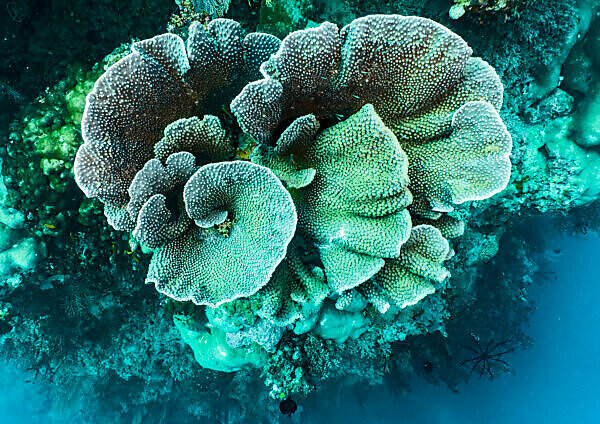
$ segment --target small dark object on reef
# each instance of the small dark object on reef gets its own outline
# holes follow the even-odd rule
[[[511,372],[510,364],[500,357],[514,351],[515,347],[510,346],[511,341],[510,339],[495,343],[493,339],[490,339],[485,346],[481,343],[479,338],[471,334],[475,346],[466,346],[462,345],[462,347],[474,353],[474,356],[463,361],[460,365],[463,366],[468,364],[472,364],[470,371],[471,375],[476,369],[479,373],[479,379],[486,373],[493,380],[496,371]]]
[[[286,398],[286,399],[280,402],[279,408],[282,414],[287,414],[285,415],[291,416],[297,410],[297,406],[296,402],[289,398]]]
[[[430,360],[429,362],[428,360],[424,362],[423,367],[425,373],[430,374],[434,369],[434,365]]]

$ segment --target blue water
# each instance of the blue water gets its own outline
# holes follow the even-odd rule
[[[530,297],[535,301],[537,308],[532,318],[528,333],[535,341],[534,346],[528,350],[510,355],[508,359],[515,371],[514,375],[505,375],[490,381],[486,379],[473,379],[456,394],[444,387],[436,387],[424,382],[415,382],[411,393],[399,397],[377,388],[360,393],[360,404],[354,393],[348,393],[344,406],[325,409],[317,400],[318,408],[306,405],[302,422],[309,424],[328,422],[343,423],[462,424],[467,423],[496,424],[519,423],[538,424],[595,424],[600,423],[600,236],[590,235],[576,238],[558,237],[553,247],[561,249],[562,254],[554,259],[548,271],[555,273],[556,278],[533,286]]]
[[[350,423],[455,424],[474,423],[489,424],[526,423],[563,424],[567,423],[590,424],[600,423],[600,310],[598,306],[600,295],[600,237],[595,235],[574,238],[558,237],[553,245],[563,252],[550,263],[548,271],[555,273],[556,278],[533,286],[530,297],[536,302],[537,309],[532,318],[529,333],[536,342],[532,348],[509,356],[515,375],[504,375],[492,381],[474,379],[461,387],[458,394],[444,387],[433,386],[424,382],[414,382],[412,392],[406,395],[392,395],[383,386],[345,393],[342,404],[332,404],[322,391],[302,406],[303,412],[292,421],[283,418],[280,423],[291,422],[308,424],[333,423]],[[47,413],[43,387],[38,384],[24,382],[31,377],[0,367],[0,422],[13,424],[47,422],[44,418]]]

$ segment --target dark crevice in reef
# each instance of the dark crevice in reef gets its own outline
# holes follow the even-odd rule
[[[1,6],[7,10],[0,14],[0,49],[3,53],[3,59],[0,65],[0,81],[12,87],[26,99],[34,97],[47,86],[64,77],[70,67],[78,64],[89,67],[100,60],[116,46],[135,38],[146,38],[165,30],[168,14],[176,8],[172,1],[168,0],[113,2],[101,2],[93,0],[56,1],[32,0],[8,0]]]

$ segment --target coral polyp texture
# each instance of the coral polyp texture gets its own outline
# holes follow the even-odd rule
[[[177,300],[192,300],[197,304],[217,305],[242,297],[252,295],[268,282],[274,270],[285,255],[287,246],[294,234],[297,220],[296,211],[290,196],[281,183],[269,169],[248,162],[237,161],[211,164],[201,167],[186,183],[183,194],[186,213],[198,226],[154,253],[146,282],[155,283],[159,291]]]
[[[300,228],[318,247],[329,285],[338,293],[357,286],[372,277],[383,265],[383,258],[398,257],[402,244],[408,239],[411,228],[411,221],[407,206],[411,203],[412,197],[408,189],[407,158],[393,134],[375,113],[372,105],[366,105],[357,113],[319,134],[311,145],[295,155],[294,159],[301,165],[315,169],[315,177],[311,184],[300,190],[298,205]]]
[[[244,40],[241,27],[238,23],[225,19],[215,19],[205,29],[198,21],[190,26],[187,46],[179,36],[166,34],[132,44],[132,53],[109,68],[98,80],[88,96],[82,122],[82,133],[85,143],[77,152],[74,169],[77,183],[88,196],[95,197],[112,206],[124,206],[128,200],[127,190],[136,173],[154,156],[154,146],[160,141],[166,126],[180,119],[192,116],[196,105],[202,104],[213,90],[238,83],[256,62],[256,57],[268,56],[277,43],[259,43],[256,38],[273,39],[269,35],[247,35]],[[172,149],[177,150],[177,140],[163,143]],[[220,142],[213,140],[204,149],[209,149]],[[211,136],[220,136],[214,131],[205,131]],[[159,150],[159,157],[164,157],[165,152]],[[247,68],[244,57],[250,57]],[[189,128],[189,132],[202,130]],[[198,123],[187,123],[196,127]]]
[[[512,139],[498,113],[504,93],[498,76],[484,60],[471,57],[472,51],[461,37],[429,19],[393,15],[374,15],[357,19],[340,30],[333,22],[291,33],[281,41],[271,35],[255,33],[244,36],[239,23],[217,18],[205,27],[197,22],[190,27],[187,44],[176,35],[166,34],[132,44],[132,53],[109,68],[89,94],[82,122],[84,142],[75,161],[75,179],[86,195],[101,199],[111,226],[126,231],[152,255],[146,281],[174,300],[202,305],[211,329],[186,338],[198,356],[198,339],[227,344],[232,357],[268,357],[262,349],[272,353],[285,332],[343,342],[370,332],[380,318],[392,327],[396,316],[406,318],[405,310],[427,309],[423,299],[438,295],[430,302],[439,322],[443,320],[442,293],[450,275],[443,263],[454,254],[447,239],[461,236],[465,226],[458,213],[469,201],[489,198],[502,190],[510,180]],[[235,366],[203,357],[201,364],[219,370],[239,369],[244,361]]]
[[[489,197],[506,186],[510,173],[511,138],[497,112],[502,104],[502,86],[498,77],[491,67],[481,59],[471,57],[472,51],[460,37],[435,22],[424,18],[375,15],[358,19],[340,30],[334,24],[325,23],[316,28],[294,32],[284,39],[278,52],[260,67],[265,79],[247,85],[230,105],[242,128],[254,136],[259,142],[272,143],[276,133],[287,120],[309,113],[322,117],[335,117],[341,119],[357,111],[365,104],[372,104],[375,111],[394,133],[407,154],[413,153],[413,161],[409,160],[409,175],[413,175],[414,209],[423,215],[452,211],[452,204]],[[443,165],[435,164],[438,145],[443,145],[449,156],[457,160],[443,160]],[[490,129],[478,140],[467,134],[469,128]],[[471,158],[474,162],[467,175],[458,176],[463,166],[468,166]],[[479,106],[486,111],[470,117],[468,112]],[[460,149],[469,152],[474,149],[473,158],[461,157]],[[433,187],[438,174],[444,187]],[[455,138],[459,144],[448,141],[438,141],[443,137]],[[421,184],[430,184],[430,193],[420,188]],[[459,141],[469,138],[468,147]],[[484,102],[489,105],[479,103],[469,106],[470,102]],[[473,127],[470,122],[480,119]],[[437,200],[436,195],[447,198]],[[488,173],[496,173],[487,179]]]
[[[450,273],[441,265],[449,256],[450,251],[448,243],[439,230],[429,225],[417,225],[412,229],[410,237],[402,247],[400,254],[397,258],[391,259],[386,262],[383,268],[377,275],[372,284],[380,287],[391,303],[401,308],[414,304],[435,291],[434,283],[442,283]],[[369,300],[368,290],[365,294]]]

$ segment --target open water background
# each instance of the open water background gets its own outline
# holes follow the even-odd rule
[[[596,233],[580,237],[557,236],[553,248],[561,251],[558,256],[552,252],[549,268],[543,270],[553,277],[532,286],[529,297],[535,302],[537,308],[533,315],[528,333],[534,340],[533,348],[506,356],[514,371],[514,375],[502,375],[492,381],[474,378],[467,384],[459,387],[460,393],[454,393],[445,387],[434,386],[423,381],[414,383],[412,392],[400,397],[392,395],[384,389],[361,392],[359,400],[354,393],[347,395],[345,404],[328,409],[306,405],[302,422],[307,424],[328,423],[355,423],[370,424],[391,423],[414,424],[593,424],[600,423],[600,238]]]

